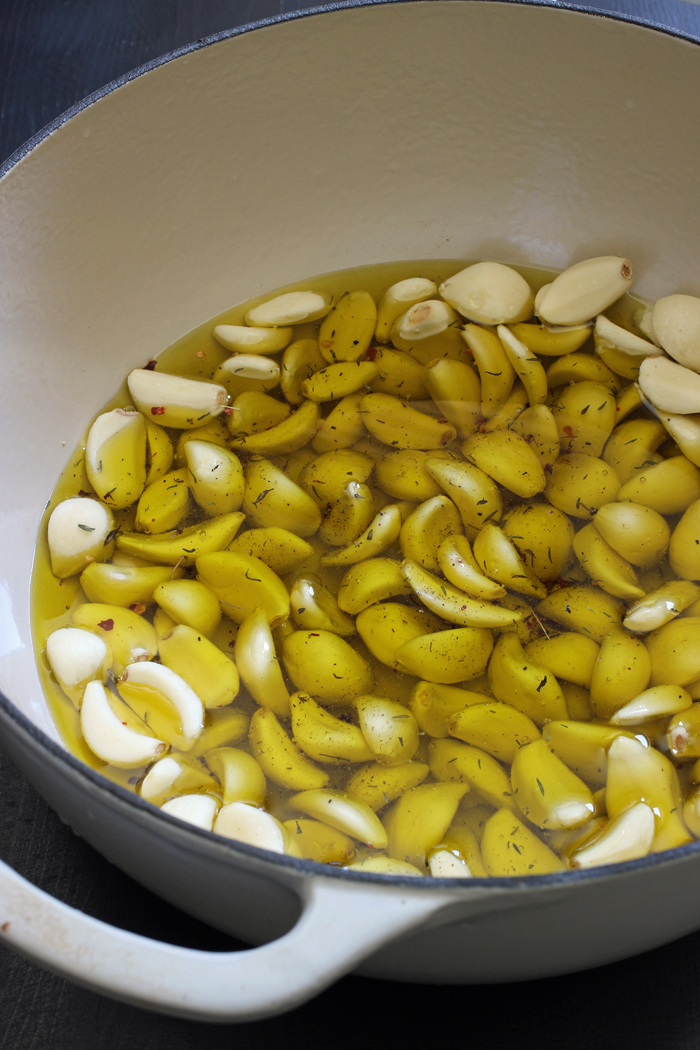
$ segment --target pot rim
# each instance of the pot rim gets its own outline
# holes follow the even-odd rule
[[[18,709],[0,689],[0,708],[15,725],[19,733],[29,739],[33,748],[46,751],[55,760],[68,766],[73,774],[121,804],[134,807],[148,820],[163,821],[186,839],[211,843],[230,854],[247,856],[260,862],[310,876],[321,876],[384,886],[410,887],[419,890],[476,888],[512,891],[570,885],[626,874],[657,866],[681,861],[700,852],[700,840],[634,860],[582,870],[565,870],[546,875],[475,878],[437,878],[427,875],[422,878],[357,871],[275,853],[207,831],[173,817],[107,778],[78,759],[68,750],[52,740]],[[311,16],[364,7],[415,2],[420,0],[340,0],[331,3],[269,17],[204,37],[159,56],[119,76],[70,107],[32,136],[0,164],[0,179],[4,178],[15,166],[65,123],[95,103],[131,81],[180,57],[258,29]],[[558,0],[449,0],[461,3],[496,3],[568,11],[642,27],[700,46],[700,38],[642,17],[610,11],[604,11]]]

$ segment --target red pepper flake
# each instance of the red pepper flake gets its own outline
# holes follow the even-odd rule
[[[545,463],[544,468],[543,468],[546,474],[547,473],[551,475],[553,472],[553,467],[550,463]]]
[[[204,359],[206,355],[205,351],[201,350],[200,350],[196,352],[196,357],[199,359]]]
[[[80,497],[88,497],[92,495],[93,494],[86,491],[81,488],[80,490],[79,488],[77,495]]]
[[[165,413],[165,407],[161,406],[155,406],[151,408],[151,414],[156,415],[161,415]]]
[[[111,618],[98,622],[97,626],[106,631],[111,631],[114,627],[114,620]]]
[[[224,414],[228,416],[232,414],[233,409],[230,407],[225,407],[224,410]]]
[[[151,371],[155,369],[157,363],[155,359],[152,359],[148,361],[148,363],[144,366],[144,370],[149,370]]]
[[[375,361],[378,354],[377,348],[369,348],[365,355],[365,359],[372,361]]]
[[[467,609],[466,605],[463,605],[460,611],[463,611]]]
[[[564,426],[563,429],[564,433],[569,437],[573,437],[573,428],[570,426]]]
[[[228,643],[228,647],[233,648],[235,647],[235,640],[233,640]]]
[[[123,727],[124,726],[127,726],[127,722],[122,722]]]
[[[321,636],[317,633],[310,633],[310,637],[318,637]]]
[[[146,605],[141,603],[130,604],[129,609],[139,615],[143,614],[146,609]]]

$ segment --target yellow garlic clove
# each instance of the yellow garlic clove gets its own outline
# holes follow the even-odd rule
[[[308,537],[316,532],[321,522],[321,514],[314,500],[299,486],[290,480],[281,470],[265,459],[257,459],[247,462],[245,469],[245,491],[243,509],[254,525],[261,527],[278,526],[302,537]]]
[[[317,425],[317,432],[311,444],[313,449],[319,454],[337,449],[350,447],[363,438],[367,433],[363,420],[361,405],[365,395],[365,391],[361,391],[343,398],[325,419],[319,419]]]
[[[237,666],[246,689],[257,702],[269,708],[281,717],[288,717],[290,708],[290,698],[281,671],[267,615],[264,609],[254,609],[242,622],[235,643],[235,657]]]
[[[265,328],[223,324],[215,326],[212,334],[219,343],[230,351],[248,354],[274,354],[284,349],[289,344],[294,330],[290,327]]]
[[[374,393],[382,393],[403,398],[407,400],[424,399],[429,397],[427,385],[428,371],[412,354],[394,349],[393,348],[370,348],[366,353],[366,359],[375,362],[378,367],[378,373],[369,383],[370,391]]]
[[[421,762],[411,761],[403,764],[390,766],[377,762],[364,766],[354,774],[347,784],[347,791],[367,803],[375,812],[381,809],[424,781],[430,772],[429,766]]]
[[[320,629],[327,630],[345,637],[356,634],[354,621],[339,608],[338,603],[331,591],[323,585],[319,577],[312,574],[296,578],[290,593],[291,613],[298,628],[311,630]]]
[[[419,742],[419,727],[413,715],[398,701],[371,695],[362,695],[355,700],[362,734],[374,757],[379,762],[391,766],[404,764],[413,758],[417,750]]]
[[[325,359],[321,353],[316,339],[303,338],[293,342],[288,346],[283,355],[280,376],[280,386],[288,404],[301,404],[304,399],[304,395],[302,391],[302,383],[321,369],[325,367],[326,363]]]
[[[658,356],[661,352],[658,346],[620,327],[601,314],[596,318],[595,331],[595,340],[596,352],[611,369],[626,378],[637,379],[640,366],[645,357]]]
[[[214,382],[222,385],[231,397],[236,397],[243,393],[251,391],[260,392],[272,390],[280,384],[281,372],[279,364],[275,361],[262,355],[242,354],[235,354],[230,358],[221,364],[214,374]]]
[[[676,580],[668,583],[648,594],[630,608],[622,625],[628,630],[639,633],[645,633],[659,628],[693,605],[700,597],[700,589],[695,584],[682,580]]]
[[[603,640],[596,661],[590,687],[591,706],[597,717],[606,719],[648,687],[651,672],[651,659],[645,646],[638,638],[619,627],[614,627]]]
[[[439,288],[440,295],[463,316],[480,324],[495,325],[523,321],[533,314],[533,295],[528,283],[516,270],[502,264],[493,262],[481,262],[469,266],[446,280]]]
[[[375,658],[385,665],[393,669],[397,669],[396,650],[410,640],[440,629],[442,625],[438,617],[424,609],[417,608],[394,602],[382,602],[363,609],[356,618],[356,628],[362,640]]]
[[[305,290],[285,293],[274,297],[250,309],[245,316],[246,324],[250,326],[269,327],[274,328],[318,320],[326,315],[331,307],[333,297],[327,293],[322,293]]]
[[[232,659],[225,655],[202,633],[185,624],[178,624],[159,638],[159,655],[161,662],[181,677],[200,698],[206,708],[217,708],[230,704],[237,695],[240,687],[238,670]]]
[[[600,383],[583,381],[572,384],[559,395],[552,409],[557,425],[562,449],[567,453],[578,453],[597,458],[602,455],[606,443],[616,422],[616,403],[612,392]]]
[[[497,327],[497,332],[509,361],[526,389],[530,406],[545,403],[548,391],[547,377],[543,367],[535,354],[510,331],[506,326],[501,324]]]
[[[369,806],[359,798],[354,798],[343,792],[327,789],[312,789],[300,792],[287,801],[290,806],[341,831],[346,834],[376,849],[384,849],[387,845],[387,835],[378,818]]]
[[[574,517],[590,520],[595,512],[604,504],[615,500],[622,491],[619,480],[613,468],[602,460],[582,454],[572,453],[560,457],[554,464],[545,488],[545,495],[549,502],[562,512]]]
[[[189,511],[190,503],[187,473],[183,470],[175,470],[166,474],[147,487],[140,497],[137,507],[135,522],[135,531],[148,534],[157,534],[173,531]]]
[[[487,418],[493,416],[508,397],[513,387],[516,373],[506,354],[502,343],[495,333],[473,324],[467,324],[462,331],[462,337],[471,351],[479,373],[481,388],[481,407],[482,415]]]
[[[509,764],[513,762],[516,752],[524,745],[540,739],[540,734],[534,723],[529,717],[508,704],[493,701],[476,704],[471,704],[455,714],[448,722],[449,735],[479,748],[500,761]]]
[[[110,557],[114,548],[115,524],[111,510],[94,499],[79,497],[62,501],[52,511],[48,524],[48,542],[52,571],[56,577],[63,579],[80,572],[93,561],[102,562]]]
[[[665,351],[680,364],[696,372],[700,371],[700,298],[681,294],[675,294],[659,299],[653,306],[651,318],[654,335]]]
[[[431,741],[429,748],[429,760],[431,772],[436,779],[442,782],[456,781],[465,783],[475,790],[484,801],[493,806],[507,806],[515,809],[509,778],[501,764],[483,750],[454,740],[440,739]]]
[[[501,519],[502,511],[502,499],[495,483],[483,470],[472,464],[434,458],[428,458],[425,465],[430,475],[434,478],[457,507],[465,527],[480,529],[486,521]]]
[[[229,805],[234,802],[242,802],[257,806],[264,806],[267,792],[265,776],[259,763],[248,753],[236,748],[222,747],[206,752],[206,764],[217,777],[222,788],[224,805]]]
[[[657,356],[645,358],[640,366],[638,383],[642,394],[657,410],[677,414],[691,414],[700,412],[700,378],[697,373],[665,357]]]
[[[682,415],[658,411],[659,419],[672,439],[676,442],[681,452],[696,466],[700,465],[700,417],[692,415]]]
[[[93,562],[81,573],[81,586],[89,601],[127,607],[134,605],[150,603],[153,599],[153,592],[159,584],[177,577],[181,570],[175,570],[169,566],[155,566],[147,565],[135,567]]]
[[[216,818],[213,828],[215,834],[273,852],[285,854],[291,852],[290,836],[283,824],[262,808],[240,801],[236,801],[222,807]]]
[[[672,620],[649,635],[646,640],[646,646],[650,654],[652,667],[651,680],[652,685],[672,684],[686,686],[700,678],[700,645],[698,645],[698,628],[700,624],[700,617],[686,616]]]
[[[539,739],[527,744],[519,749],[515,755],[511,770],[511,781],[515,800],[521,811],[531,822],[544,829],[562,829],[579,828],[594,815],[595,807],[591,792],[584,782],[563,763],[549,748],[543,739]]]
[[[547,504],[529,504],[516,507],[508,516],[503,527],[503,531],[533,575],[544,583],[552,583],[561,577],[569,566],[573,556],[574,528],[568,517],[559,510]]]
[[[536,405],[522,412],[512,424],[512,431],[526,440],[530,448],[539,458],[543,467],[550,466],[556,461],[560,450],[560,441],[556,421],[550,408],[545,405]]]
[[[387,394],[368,394],[362,399],[361,408],[363,422],[368,431],[379,440],[395,449],[440,449],[452,443],[456,436],[456,430],[452,424],[434,418],[413,408],[406,402]]]
[[[625,726],[633,726],[640,725],[658,718],[665,718],[683,711],[691,707],[692,700],[689,694],[679,686],[669,685],[660,685],[645,690],[622,707],[618,709],[610,719],[611,724]],[[669,724],[669,735],[672,728]]]
[[[623,389],[617,400],[617,417],[618,424],[642,404],[642,399],[637,383],[632,383]]]
[[[592,522],[579,531],[574,538],[573,548],[584,572],[591,577],[593,583],[601,587],[610,594],[628,601],[644,597],[644,591],[639,585],[633,567],[605,541]]]
[[[421,878],[424,874],[413,865],[389,857],[379,853],[368,856],[361,861],[348,865],[347,870],[364,873],[404,877],[408,876]]]
[[[243,501],[244,491],[244,483],[243,470],[238,457],[229,451],[209,442],[192,440],[187,444],[185,452],[189,474],[190,490],[195,501],[209,518],[239,510]]]
[[[493,638],[490,630],[483,628],[466,627],[452,630],[445,630],[411,639],[396,650],[395,657],[398,669],[440,684],[451,684],[476,678],[485,671],[493,645]]]
[[[641,568],[648,568],[657,563],[663,558],[669,545],[670,531],[667,523],[659,513],[640,504],[618,502],[605,505],[598,510],[594,523],[596,529],[611,548],[628,561]]]
[[[537,304],[538,316],[547,323],[561,325],[575,325],[592,319],[616,302],[630,287],[632,282],[632,266],[629,260],[615,256],[603,256],[585,260],[570,267],[555,278]]]
[[[605,795],[607,812],[612,819],[639,802],[644,802],[654,813],[656,826],[651,852],[659,852],[693,840],[685,826],[681,814],[682,801],[677,772],[669,759],[662,755],[654,747],[646,747],[637,740],[621,735],[611,745],[608,752],[608,770]]]
[[[655,830],[654,814],[648,805],[640,802],[621,813],[607,824],[600,835],[591,842],[571,854],[571,863],[574,868],[588,868],[606,864],[618,863],[639,858],[647,855],[651,849]]]
[[[469,598],[462,592],[446,584],[413,561],[407,560],[402,563],[402,571],[416,596],[433,612],[448,622],[464,626],[500,628],[514,624],[521,618],[520,614],[489,603]]]
[[[368,292],[360,290],[344,294],[324,319],[319,332],[319,349],[328,363],[358,361],[369,347],[374,332],[377,318],[377,307]]]
[[[528,660],[516,633],[511,631],[501,635],[495,646],[488,670],[488,677],[493,695],[498,699],[511,705],[533,720],[539,726],[552,719],[565,718],[568,713],[563,695],[556,679],[548,669]]]
[[[618,490],[617,499],[622,502],[629,501],[641,504],[666,515],[683,513],[696,500],[700,497],[700,470],[683,456],[675,456],[638,471]]]
[[[526,646],[524,651],[528,659],[548,669],[556,677],[589,689],[599,650],[598,644],[590,638],[580,634],[567,632],[550,638],[537,639]]]
[[[669,554],[671,567],[682,579],[687,580],[700,579],[700,556],[698,552],[700,535],[700,500],[696,500],[686,510],[673,532],[670,542]]]
[[[395,505],[389,505],[377,513],[370,523],[365,532],[347,546],[334,552],[323,556],[320,564],[327,566],[335,566],[352,565],[367,558],[371,558],[381,554],[390,548],[401,532],[402,522],[401,509]]]
[[[373,558],[351,567],[344,575],[338,594],[338,606],[344,612],[355,615],[375,604],[389,598],[410,594],[411,589],[402,572],[399,562],[382,558]]]
[[[541,356],[558,356],[567,355],[580,349],[590,336],[591,330],[589,323],[561,330],[545,325],[540,325],[517,323],[508,326],[513,335],[534,353]]]
[[[104,761],[119,768],[132,768],[148,764],[164,752],[167,745],[150,734],[139,732],[122,723],[111,707],[104,686],[99,681],[90,681],[85,690],[81,711],[80,723],[84,739],[91,751]]]
[[[267,777],[276,783],[291,790],[302,791],[324,787],[328,782],[328,774],[312,762],[293,742],[280,724],[273,711],[260,707],[251,718],[249,738],[251,753],[259,763]]]
[[[400,533],[400,545],[403,556],[433,571],[439,571],[438,551],[442,542],[451,536],[462,534],[463,528],[459,513],[453,502],[446,496],[441,494],[422,503],[403,523]],[[479,491],[488,491],[479,478]],[[474,504],[478,502],[475,492],[472,497]],[[490,484],[490,479],[485,480]]]
[[[422,732],[436,738],[446,738],[449,734],[448,726],[452,717],[469,706],[484,703],[487,698],[483,694],[447,685],[442,685],[420,680],[411,691],[409,706]]]
[[[427,369],[427,390],[442,414],[455,426],[460,437],[465,438],[472,434],[478,427],[481,415],[481,386],[479,378],[474,369],[464,362],[447,358],[443,358],[431,363]]]
[[[683,818],[686,825],[691,832],[696,838],[700,838],[700,792],[697,788],[684,803],[683,812]]]
[[[146,486],[150,485],[168,472],[172,466],[174,455],[172,443],[166,431],[161,426],[146,420],[147,450],[147,455],[146,459],[147,469],[145,481]]]
[[[584,722],[567,718],[562,720],[553,720],[544,727],[543,739],[558,758],[586,782],[594,786],[604,784],[607,776],[607,753],[614,740],[621,736],[633,739],[633,734],[621,728],[603,724]]]
[[[519,417],[527,408],[529,403],[527,391],[521,382],[517,380],[508,397],[487,420],[480,425],[479,430],[484,433],[489,433],[493,431],[508,430]]]
[[[373,674],[369,665],[346,641],[333,632],[321,631],[296,631],[286,637],[283,643],[283,659],[288,674],[298,689],[329,703],[341,702],[370,691],[374,682]]]
[[[410,790],[400,799],[387,820],[388,848],[389,855],[395,859],[416,865],[420,871],[425,870],[427,855],[440,842],[451,823],[461,799],[468,790],[467,785],[454,783],[439,783],[419,786]]]
[[[155,691],[163,695],[175,710],[181,723],[182,749],[187,750],[202,732],[204,712],[202,700],[184,680],[167,666],[150,661],[142,661],[130,665],[126,668],[120,682],[120,691],[128,703],[134,701],[137,693],[141,693],[144,706],[148,706],[151,692]]]
[[[80,706],[87,684],[92,681],[104,683],[112,664],[112,654],[104,639],[88,630],[70,627],[64,627],[52,632],[48,637],[46,643],[46,656],[50,666],[61,688],[76,705]]]
[[[657,449],[667,438],[666,432],[662,424],[655,420],[645,419],[634,419],[616,427],[606,444],[602,458],[613,467],[623,485],[640,470],[661,461],[660,457],[655,455]]]
[[[380,342],[385,343],[389,341],[391,330],[395,321],[412,307],[434,296],[437,292],[437,287],[434,282],[425,278],[417,277],[402,280],[390,286],[383,294],[378,305],[376,326],[374,336]]]
[[[462,448],[463,453],[496,482],[523,498],[529,498],[544,490],[546,482],[545,473],[538,457],[525,439],[518,434],[510,431],[498,431],[491,433],[481,433],[472,435],[464,444]]]
[[[312,497],[319,507],[325,509],[329,503],[334,503],[342,498],[347,484],[351,480],[365,484],[368,480],[374,467],[373,461],[367,456],[352,449],[340,449],[314,457],[303,469],[299,477],[299,484],[308,495]]]
[[[521,558],[513,544],[499,527],[488,521],[482,528],[475,539],[473,549],[475,559],[484,575],[509,588],[523,594],[534,597],[546,597],[547,590],[543,583],[534,575]]]
[[[244,439],[252,435],[266,431],[290,418],[291,409],[289,405],[261,391],[246,391],[241,393],[235,398],[230,412],[227,416],[227,427],[229,432],[233,437]]]
[[[438,548],[437,559],[440,568],[446,579],[461,591],[473,598],[488,600],[496,600],[505,596],[506,592],[504,587],[483,575],[473,555],[469,542],[465,536],[453,535],[443,541]]]
[[[118,409],[99,415],[88,432],[85,453],[85,465],[88,478],[98,497],[111,507],[121,509],[129,506],[138,499],[145,486],[147,441],[146,422],[140,412]]]
[[[141,783],[140,788],[141,797],[154,805],[161,805],[169,799],[199,791],[218,791],[219,785],[199,764],[186,761],[180,756],[168,755],[155,763],[150,769]]]
[[[251,453],[269,456],[290,453],[303,447],[315,436],[319,417],[319,408],[315,401],[306,400],[289,416],[270,428],[259,433],[253,433],[248,436],[236,433],[231,440],[231,447],[235,449],[239,448]]]
[[[155,421],[162,426],[180,429],[194,429],[204,424],[222,412],[228,400],[228,394],[225,388],[214,383],[143,369],[134,369],[127,378],[129,391],[138,410],[151,421]]]
[[[314,699],[304,692],[297,692],[291,696],[291,721],[294,741],[301,750],[312,759],[324,765],[344,765],[348,763],[367,762],[373,758],[373,751],[360,728],[336,717],[319,705]]]
[[[355,852],[355,844],[348,835],[319,821],[302,818],[284,821],[285,827],[295,847],[303,858],[324,864],[346,864]]]
[[[221,609],[218,600],[209,588],[197,581],[187,579],[167,580],[156,587],[153,597],[160,607],[177,623],[184,624],[209,637],[213,634],[221,619]]]
[[[120,533],[117,537],[117,547],[128,554],[134,554],[154,563],[189,566],[193,564],[198,556],[220,550],[228,545],[232,540],[245,517],[241,512],[233,512],[175,532],[161,535],[146,535],[139,533]]]
[[[259,559],[231,551],[223,551],[198,557],[196,563],[199,582],[208,587],[222,604],[226,613],[237,623],[241,624],[248,614],[257,608],[265,609],[271,628],[289,617],[289,597],[284,585],[277,575]]]
[[[537,607],[538,615],[554,620],[567,630],[579,631],[599,643],[615,626],[621,625],[623,605],[621,601],[593,586],[571,586],[552,591]]]
[[[187,757],[191,761],[201,758],[214,748],[222,746],[230,746],[239,740],[248,732],[250,720],[244,712],[233,708],[229,707],[216,710],[210,709],[205,712],[205,729],[189,751]]]
[[[555,361],[547,370],[547,384],[550,390],[576,382],[588,381],[607,386],[614,394],[619,386],[619,381],[613,371],[602,361],[586,353],[573,353]]]
[[[194,430],[180,432],[175,452],[175,465],[180,468],[186,468],[187,464],[185,449],[188,443],[193,440],[204,441],[225,449],[230,435],[226,422],[227,417],[223,415]],[[156,428],[164,432],[162,428]]]
[[[314,549],[310,544],[293,533],[279,527],[274,526],[266,528],[253,528],[235,537],[227,549],[258,558],[279,575],[283,575],[297,567],[313,555]]]
[[[484,865],[489,875],[495,877],[540,875],[560,871],[564,866],[561,860],[507,808],[502,808],[492,815],[486,823],[481,844],[481,851]]]
[[[301,387],[304,396],[318,403],[332,401],[352,394],[362,389],[367,389],[371,383],[379,374],[379,365],[371,360],[344,360],[336,364],[328,365],[303,381]]]
[[[141,616],[128,609],[108,604],[97,603],[81,604],[73,611],[72,622],[96,633],[106,642],[112,652],[113,660],[112,668],[117,678],[122,675],[127,665],[134,661],[152,660],[157,652],[157,637],[153,626]]]

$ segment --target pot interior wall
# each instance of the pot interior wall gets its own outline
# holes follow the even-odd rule
[[[235,303],[303,276],[370,262],[427,257],[480,257],[558,267],[593,254],[625,253],[636,263],[638,292],[651,298],[675,290],[700,293],[699,220],[697,197],[700,49],[691,43],[634,25],[549,7],[454,0],[435,0],[346,9],[263,27],[183,56],[127,83],[73,117],[12,168],[0,184],[0,327],[3,508],[0,512],[0,687],[35,723],[55,737],[40,691],[30,644],[28,589],[37,523],[57,476],[87,423],[116,389],[124,375],[193,327]]]

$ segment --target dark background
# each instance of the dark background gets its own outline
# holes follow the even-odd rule
[[[700,1047],[700,933],[635,959],[582,974],[524,984],[476,987],[411,986],[349,977],[290,1015],[254,1024],[219,1027],[166,1018],[121,1005],[75,987],[0,948],[0,1050],[211,1050],[235,1045],[243,1049],[355,1050],[380,1046],[389,1050],[407,1050],[434,1042],[442,1050],[473,1046],[490,1050],[640,1050],[689,1050]],[[179,46],[233,26],[312,6],[295,0],[0,0],[0,163],[34,133],[80,99],[125,72]],[[31,881],[66,902],[104,920],[142,934],[188,946],[219,951],[243,946],[166,905],[119,872],[64,826],[0,751],[0,856]],[[634,14],[700,37],[700,7],[674,0],[590,0],[588,7]]]

